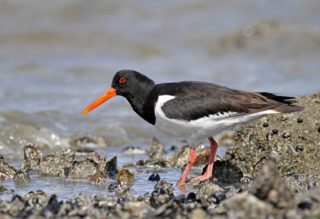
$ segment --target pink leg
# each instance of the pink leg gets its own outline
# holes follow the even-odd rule
[[[195,148],[191,147],[190,148],[190,152],[188,164],[186,166],[181,176],[176,185],[179,186],[183,185],[184,184],[185,184],[186,179],[196,159],[196,152]]]
[[[210,155],[208,165],[205,173],[202,175],[191,179],[191,181],[203,181],[211,178],[212,177],[214,162],[218,146],[217,142],[211,137],[207,138],[209,139],[211,147],[210,148]]]

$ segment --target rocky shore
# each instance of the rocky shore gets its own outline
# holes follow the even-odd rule
[[[0,218],[124,218],[215,218],[219,219],[250,218],[282,218],[291,219],[320,218],[320,93],[298,99],[299,104],[305,107],[304,111],[292,114],[274,115],[266,117],[246,125],[235,133],[233,143],[228,149],[225,157],[216,159],[215,164],[214,178],[209,181],[198,183],[187,183],[178,196],[174,192],[174,185],[169,183],[162,179],[161,172],[152,174],[147,180],[157,182],[152,190],[136,197],[132,193],[131,188],[135,181],[135,174],[130,168],[134,167],[147,168],[183,168],[189,155],[186,147],[179,149],[173,148],[175,155],[168,156],[166,148],[155,138],[149,148],[145,151],[149,158],[145,160],[140,160],[122,167],[117,167],[117,156],[108,160],[104,157],[91,150],[76,149],[61,151],[44,156],[39,148],[34,145],[28,145],[24,147],[24,159],[19,170],[10,166],[4,157],[0,156],[0,179],[5,180],[11,180],[22,186],[30,182],[30,172],[45,176],[66,179],[80,179],[92,184],[107,184],[107,188],[105,193],[93,196],[78,196],[62,202],[55,194],[50,196],[41,190],[31,191],[23,196],[17,195],[13,191],[11,200],[1,200],[1,193],[8,192],[4,185],[0,185]],[[197,165],[204,165],[209,156],[207,147],[198,146]],[[126,149],[123,153],[143,153],[142,149],[131,147]]]

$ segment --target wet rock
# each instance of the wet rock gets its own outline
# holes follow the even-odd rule
[[[71,146],[78,147],[90,148],[95,147],[103,147],[108,146],[103,138],[100,138],[96,139],[96,140],[92,138],[87,136],[83,136],[83,137],[74,138],[70,139],[69,143],[70,143]]]
[[[271,215],[272,211],[272,206],[269,204],[260,200],[254,196],[249,194],[237,194],[225,201],[226,212],[227,218],[248,219],[267,218]]]
[[[128,170],[130,169],[120,169],[116,177],[116,180],[118,184],[124,184],[129,186],[129,187],[133,185],[134,181],[134,175]]]
[[[39,170],[40,174],[44,176],[65,176],[67,172],[68,173],[69,173],[73,165],[74,158],[75,154],[70,150],[66,150],[60,155],[49,155],[45,157],[44,158],[40,165]]]
[[[97,173],[99,171],[99,167],[97,163],[96,164],[93,160],[87,159],[86,160],[80,161],[75,161],[72,163],[72,167],[70,169],[69,175],[67,176],[74,178],[86,178]]]
[[[24,159],[25,165],[29,166],[32,170],[38,169],[39,166],[42,158],[42,154],[38,147],[34,145],[27,145],[26,147],[25,145],[23,149],[24,153]]]
[[[173,184],[167,183],[166,181],[162,180],[155,185],[154,190],[151,194],[150,201],[150,205],[155,208],[157,208],[166,203],[172,199],[174,195],[173,194]]]
[[[293,194],[285,184],[280,177],[277,170],[277,166],[274,161],[268,160],[262,167],[261,171],[256,178],[256,180],[253,185],[250,191],[253,194],[258,198],[266,201],[270,203],[275,207],[280,209],[285,208],[292,206],[293,202]]]
[[[0,193],[6,191],[7,190],[4,186],[0,184]]]
[[[209,199],[213,196],[214,193],[219,192],[224,192],[222,188],[216,184],[210,183],[206,183],[208,184],[201,185],[201,186],[197,193],[197,197],[204,205],[208,206],[211,202],[213,200]]]
[[[141,166],[152,168],[157,167],[163,168],[167,168],[172,167],[173,164],[172,164],[171,160],[167,159],[163,157],[163,158],[149,160],[143,161],[141,163],[141,160],[137,162],[137,166],[139,164]]]
[[[46,193],[41,190],[37,190],[36,192],[31,191],[24,196],[23,198],[25,199],[29,206],[34,207],[44,207],[47,203],[49,199],[49,198]],[[40,206],[35,206],[38,205]]]
[[[104,172],[100,170],[98,170],[95,174],[88,176],[88,181],[91,182],[98,184],[100,184],[104,183],[107,176],[106,176],[105,172]]]
[[[154,174],[154,173],[151,175],[150,176],[148,179],[150,181],[160,181],[160,177],[159,174]]]
[[[225,191],[221,190],[217,191],[212,194],[212,196],[215,200],[214,201],[215,204],[218,204],[222,201],[226,199],[226,195]]]
[[[173,189],[174,191],[173,184],[171,183],[169,183],[164,180],[162,180],[157,183],[156,184],[154,187],[154,191],[159,191],[161,189],[165,191],[165,193],[170,194],[168,195],[173,196]]]
[[[29,182],[30,182],[30,177],[28,171],[27,171],[20,170],[16,172],[13,178],[13,180],[15,183],[20,185],[25,184]]]
[[[135,199],[130,190],[130,184],[126,183],[122,183],[124,182],[122,180],[121,182],[117,184],[115,192],[117,199],[117,203],[123,204],[124,203],[128,201],[133,201]]]
[[[0,160],[0,179],[4,179],[4,180],[13,178],[15,174],[18,171],[13,167],[9,165],[9,164],[4,161],[3,156]]]
[[[140,148],[141,147],[131,146],[127,146],[129,147],[125,147],[122,151],[123,154],[126,155],[138,155],[145,154],[146,152],[145,150]]]
[[[164,153],[164,147],[157,138],[153,137],[152,142],[148,150],[147,151],[148,154],[151,159],[161,159]]]
[[[46,206],[42,209],[41,214],[43,216],[48,217],[52,217],[58,214],[59,210],[63,203],[62,201],[59,202],[56,195],[54,193],[49,199],[49,200]]]
[[[105,172],[108,177],[112,179],[115,179],[117,174],[118,174],[117,163],[117,156],[114,157],[107,162],[105,166]]]

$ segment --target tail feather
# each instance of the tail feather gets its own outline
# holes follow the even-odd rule
[[[282,113],[290,113],[294,112],[301,111],[305,108],[304,107],[297,105],[293,104],[297,102],[295,98],[294,97],[284,96],[279,96],[271,93],[265,92],[258,93],[267,98],[277,102],[279,103],[279,106],[277,106],[273,109],[276,111]]]
[[[297,102],[295,98],[296,97],[284,96],[280,96],[272,93],[264,92],[259,92],[259,94],[263,96],[278,102],[281,103],[290,104],[295,103]]]

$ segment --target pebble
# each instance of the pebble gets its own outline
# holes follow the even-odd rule
[[[303,119],[299,117],[297,120],[297,123],[302,123],[303,121]]]
[[[190,192],[187,197],[186,199],[188,202],[192,202],[196,201],[196,194],[194,192]]]
[[[159,174],[154,174],[154,173],[151,175],[150,176],[148,179],[150,181],[160,181],[160,177]]]
[[[134,182],[135,178],[134,180],[134,175],[128,170],[130,169],[120,169],[116,177],[116,180],[118,184],[124,184],[128,186],[132,186]]]
[[[303,209],[311,209],[312,207],[312,203],[309,201],[303,201],[298,204],[298,208]]]
[[[272,132],[274,134],[278,134],[278,130],[277,129],[273,129]]]
[[[283,133],[282,136],[283,138],[287,138],[291,137],[291,133],[288,131],[287,131]]]
[[[265,128],[269,126],[269,124],[265,122],[264,124],[263,122],[263,127],[265,127]]]
[[[304,146],[302,145],[297,145],[295,149],[297,152],[302,152],[304,150]]]
[[[212,194],[212,197],[216,199],[216,202],[215,203],[217,204],[226,199],[226,193],[224,191],[220,190],[221,191],[217,191]]]

